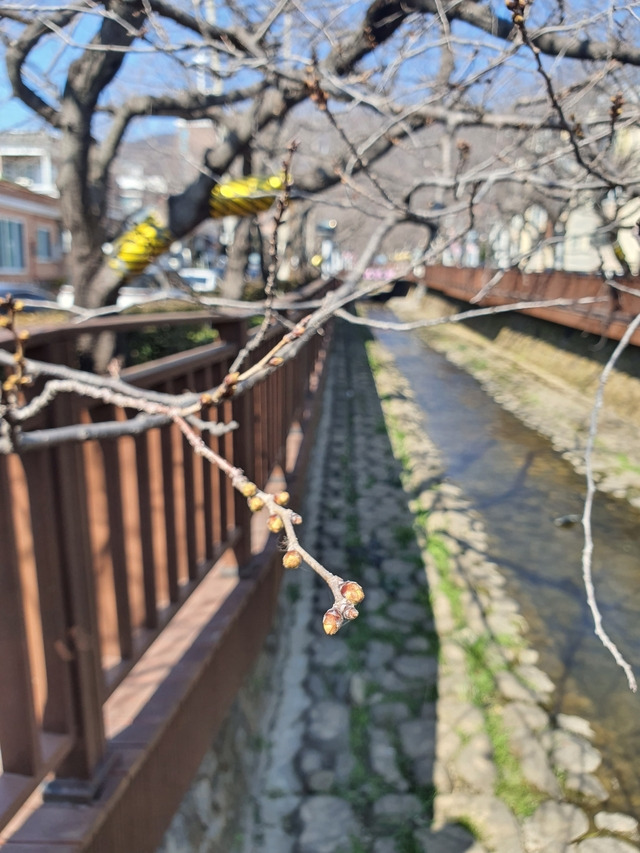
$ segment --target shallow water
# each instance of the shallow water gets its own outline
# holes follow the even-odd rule
[[[614,786],[607,807],[640,816],[640,695],[629,692],[625,676],[594,635],[581,578],[582,526],[559,528],[552,521],[559,516],[581,513],[586,483],[552,447],[549,440],[530,429],[493,401],[475,380],[422,343],[416,335],[375,330],[375,335],[389,349],[416,394],[416,401],[425,413],[429,435],[441,452],[448,479],[458,484],[484,519],[491,558],[500,566],[530,626],[529,640],[540,653],[540,665],[553,679],[557,687],[554,710],[582,715],[590,721],[597,734],[596,746],[603,752],[602,780],[609,789],[616,778],[620,788]],[[625,502],[597,494],[593,510],[594,552],[594,581],[605,628],[640,677],[640,560],[637,553],[640,513]]]

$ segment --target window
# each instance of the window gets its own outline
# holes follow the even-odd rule
[[[21,270],[25,268],[24,240],[24,228],[21,222],[0,219],[0,268],[12,270]]]
[[[53,260],[51,232],[47,229],[38,227],[36,234],[36,256],[38,261],[49,261]]]
[[[41,175],[42,171],[40,157],[28,155],[21,156],[11,155],[2,155],[2,177],[7,180],[29,186],[30,185],[42,183]]]

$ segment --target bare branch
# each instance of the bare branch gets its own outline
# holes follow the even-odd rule
[[[336,310],[336,315],[355,325],[360,325],[387,330],[402,331],[409,331],[421,328],[430,328],[451,323],[463,322],[469,319],[516,311],[522,311],[532,308],[557,307],[565,307],[608,302],[607,297],[585,297],[578,299],[557,299],[549,300],[529,301],[469,310],[439,318],[426,319],[403,323],[390,321],[382,321],[371,318],[356,316],[340,309]],[[386,282],[377,282],[377,287],[383,286]]]
[[[60,114],[59,109],[49,104],[34,91],[25,84],[22,74],[23,66],[29,54],[36,46],[51,30],[47,19],[37,18],[24,31],[21,36],[10,43],[6,53],[7,72],[15,95],[53,127],[59,127]],[[49,20],[57,26],[63,27],[70,23],[78,14],[78,10],[60,12],[51,16]]]
[[[587,602],[593,617],[595,633],[605,647],[611,654],[616,662],[624,671],[629,687],[633,692],[637,692],[637,682],[630,665],[622,655],[603,627],[602,616],[597,603],[593,581],[593,572],[592,559],[594,546],[592,534],[591,515],[596,489],[593,475],[592,456],[598,429],[598,420],[603,401],[604,388],[618,359],[627,346],[633,334],[640,325],[640,315],[637,315],[627,328],[604,368],[601,374],[592,410],[589,431],[585,453],[587,491],[582,518],[584,533],[584,545],[582,555],[582,574],[587,597]]]

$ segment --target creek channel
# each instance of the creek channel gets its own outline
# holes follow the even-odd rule
[[[447,479],[457,484],[483,519],[489,542],[489,556],[501,568],[529,626],[528,639],[540,655],[539,664],[556,684],[553,713],[577,714],[588,719],[597,734],[594,743],[603,755],[601,779],[611,794],[606,808],[640,816],[640,694],[631,694],[623,672],[593,634],[593,620],[587,605],[581,576],[582,526],[558,527],[553,521],[562,516],[581,515],[586,488],[584,481],[543,436],[531,430],[492,400],[475,380],[429,347],[412,333],[375,330],[374,334],[390,352],[415,393],[415,400],[425,414],[428,434],[441,453]],[[596,497],[592,515],[594,546],[594,583],[606,630],[640,676],[640,569],[638,541],[640,513],[626,502],[600,493]],[[369,314],[376,319],[394,320],[392,313],[376,309]]]

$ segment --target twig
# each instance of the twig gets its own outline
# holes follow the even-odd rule
[[[625,673],[629,687],[632,692],[637,692],[637,682],[631,667],[603,628],[602,617],[596,600],[593,582],[592,567],[593,544],[591,518],[594,497],[596,490],[593,476],[592,457],[598,426],[598,418],[603,401],[604,387],[619,357],[627,346],[633,334],[640,325],[640,313],[629,325],[602,371],[591,414],[589,433],[585,453],[587,491],[582,518],[584,533],[584,545],[582,555],[582,574],[587,597],[587,602],[593,616],[595,634]]]
[[[152,429],[161,427],[171,423],[171,417],[163,415],[139,415],[127,421],[112,421],[88,424],[78,424],[61,427],[23,432],[15,429],[11,440],[6,436],[0,447],[0,453],[9,453],[15,451],[22,453],[72,442],[111,439],[127,436],[141,435]],[[219,437],[238,428],[238,424],[235,420],[225,424],[203,421],[194,417],[189,417],[188,422],[198,429],[211,435]]]
[[[298,147],[297,141],[293,140],[288,144],[287,153],[282,163],[283,173],[283,188],[277,199],[276,208],[273,219],[274,225],[269,247],[270,263],[265,289],[264,316],[260,328],[247,345],[240,350],[229,370],[230,374],[238,371],[248,355],[259,346],[272,322],[274,315],[273,305],[275,294],[275,283],[277,267],[277,242],[279,230],[285,213],[289,205],[291,185],[291,162],[294,154]]]
[[[334,597],[333,606],[323,615],[323,628],[328,635],[335,634],[345,622],[353,620],[359,615],[355,605],[360,603],[365,597],[364,592],[358,583],[341,578],[328,570],[300,545],[294,526],[302,523],[302,517],[287,506],[289,498],[287,491],[273,495],[261,490],[245,476],[243,471],[233,466],[205,444],[184,418],[176,415],[173,419],[196,454],[206,458],[228,476],[234,488],[247,498],[248,505],[252,512],[258,512],[266,508],[269,513],[267,527],[273,532],[278,533],[285,530],[287,549],[283,557],[283,566],[288,569],[297,569],[303,561],[327,583]]]
[[[410,331],[416,329],[433,327],[445,324],[461,322],[470,319],[500,313],[525,310],[529,308],[554,307],[608,302],[608,297],[584,297],[579,299],[559,299],[514,303],[506,305],[475,309],[444,317],[420,320],[405,323],[382,321],[355,316],[340,309],[335,310],[335,314],[353,324],[394,331]]]
[[[506,5],[513,10],[513,22],[520,32],[524,43],[533,55],[539,73],[543,78],[550,102],[557,115],[561,125],[568,135],[570,144],[573,150],[576,161],[590,174],[604,182],[610,188],[615,188],[617,184],[584,160],[577,138],[583,138],[583,131],[578,123],[571,124],[567,119],[556,94],[552,80],[543,65],[540,56],[540,50],[533,42],[526,27],[524,19],[524,10],[531,0],[509,0]]]

